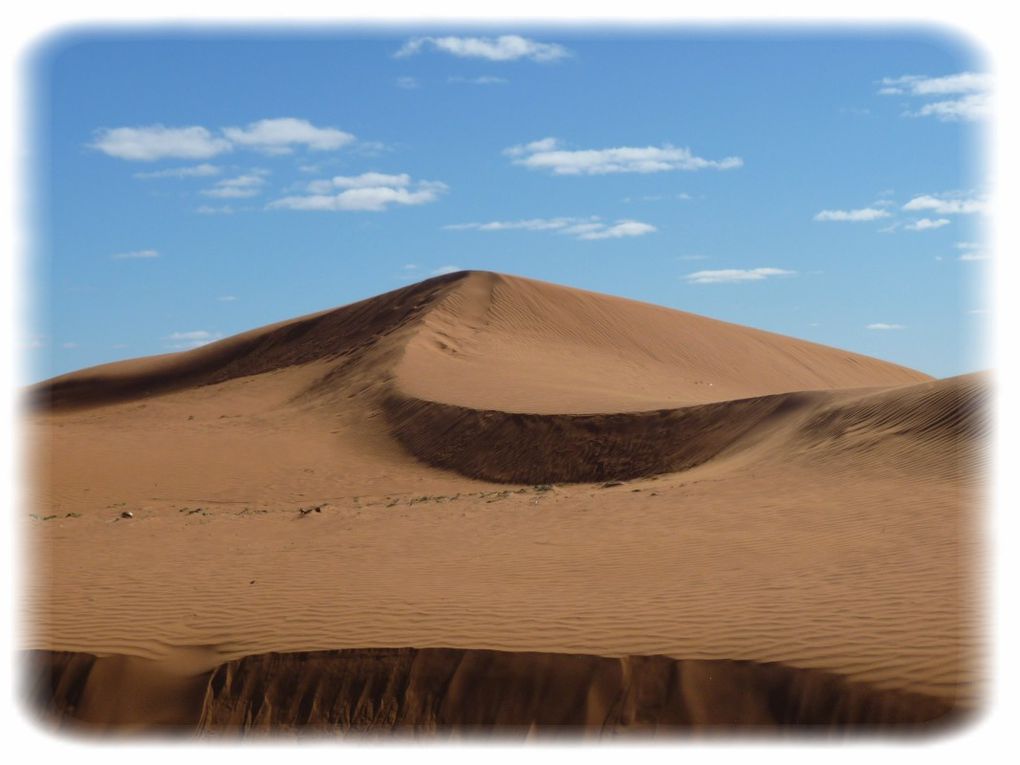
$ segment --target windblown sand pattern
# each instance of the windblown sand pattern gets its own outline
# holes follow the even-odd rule
[[[289,730],[457,732],[532,731],[555,725],[595,733],[735,726],[911,726],[967,712],[978,702],[981,610],[976,587],[987,387],[981,375],[942,380],[875,359],[672,310],[508,276],[473,272],[444,276],[356,304],[239,335],[194,351],[84,370],[35,386],[30,424],[37,475],[27,531],[33,555],[24,598],[32,691],[51,719],[99,730],[148,730],[170,725],[207,734]]]

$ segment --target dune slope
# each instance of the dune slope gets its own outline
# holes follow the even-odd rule
[[[879,360],[671,310],[503,275],[461,272],[361,302],[247,333],[189,352],[83,370],[34,386],[29,424],[36,478],[25,519],[37,574],[25,578],[26,649],[42,652],[37,697],[55,714],[118,730],[185,724],[193,730],[389,727],[475,729],[478,709],[493,712],[489,724],[546,725],[565,720],[591,730],[698,724],[913,724],[977,705],[980,610],[973,573],[981,542],[976,522],[987,431],[987,382],[979,375],[940,380]],[[454,695],[421,685],[423,678],[450,674],[466,684]],[[628,686],[628,667],[641,667],[641,684]],[[690,678],[729,677],[717,687]],[[496,699],[519,699],[501,712]]]

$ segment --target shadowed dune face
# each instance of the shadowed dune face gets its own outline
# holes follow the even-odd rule
[[[187,352],[114,363],[64,375],[35,386],[29,392],[32,403],[38,408],[60,410],[110,404],[218,383],[326,360],[341,369],[357,362],[366,350],[384,343],[386,338],[412,322],[463,274],[440,277],[347,306],[254,330]]]
[[[650,412],[596,415],[533,415],[479,410],[390,396],[384,406],[395,437],[415,456],[432,465],[490,481],[524,484],[625,480],[690,469],[720,456],[733,457],[750,448],[781,454],[801,453],[815,460],[852,458],[857,466],[869,461],[880,467],[953,474],[961,477],[975,473],[972,445],[985,437],[988,427],[986,388],[975,375],[868,394],[825,392],[785,394]]]
[[[402,648],[251,655],[200,673],[169,672],[143,660],[41,651],[30,654],[26,682],[32,708],[48,724],[90,734],[127,729],[140,733],[197,733],[203,736],[282,732],[311,735],[341,733],[371,735],[399,732],[462,737],[604,736],[630,733],[672,735],[688,731],[769,730],[801,725],[827,731],[857,727],[871,730],[917,728],[950,723],[955,716],[951,705],[922,695],[880,690],[824,672],[748,662],[680,660],[662,656],[603,657],[573,654],[514,653],[482,650]],[[177,705],[152,705],[153,685]],[[117,695],[109,695],[112,673],[118,674]]]
[[[38,473],[27,523],[40,574],[27,579],[28,646],[43,652],[36,687],[43,705],[90,725],[120,730],[182,725],[195,729],[479,730],[479,726],[579,725],[590,731],[701,725],[913,725],[977,705],[980,608],[973,591],[973,562],[982,543],[975,521],[987,428],[987,383],[980,374],[940,381],[886,362],[662,308],[497,274],[461,273],[423,282],[353,305],[253,331],[190,352],[82,370],[35,386],[28,428]]]

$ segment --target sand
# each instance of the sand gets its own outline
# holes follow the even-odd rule
[[[92,731],[184,730],[209,735],[301,730],[449,734],[566,729],[597,734],[742,726],[908,727],[967,714],[979,704],[982,609],[977,596],[987,383],[981,374],[943,380],[876,359],[669,309],[511,276],[461,271],[348,306],[249,332],[193,351],[84,369],[34,386],[28,424],[36,470],[30,507],[24,514],[31,559],[23,601],[29,687],[51,723]]]

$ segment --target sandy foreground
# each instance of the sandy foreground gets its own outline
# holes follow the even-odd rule
[[[914,728],[964,717],[981,699],[981,520],[987,381],[980,375],[940,380],[876,359],[664,308],[498,274],[462,271],[355,304],[246,333],[196,350],[83,370],[34,386],[27,429],[34,466],[31,505],[23,514],[27,554],[23,599],[26,692],[48,723],[77,731],[185,731],[217,736],[262,731],[529,735],[805,726]]]

